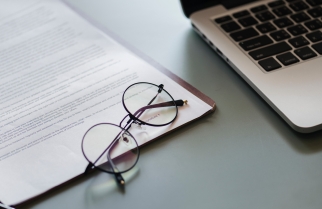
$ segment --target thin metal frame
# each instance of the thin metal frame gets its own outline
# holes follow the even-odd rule
[[[141,125],[147,125],[156,127],[165,126],[170,124],[177,118],[178,112],[178,106],[182,106],[187,102],[182,100],[174,100],[170,93],[165,90],[163,84],[157,85],[152,83],[146,82],[137,82],[127,87],[123,93],[122,98],[122,102],[123,106],[128,113],[121,121],[119,126],[115,124],[109,123],[99,123],[94,125],[87,130],[83,137],[81,146],[82,148],[82,152],[84,156],[89,163],[85,170],[85,174],[90,170],[95,168],[99,170],[110,174],[114,174],[118,184],[124,185],[124,180],[121,174],[126,172],[132,169],[137,163],[139,159],[140,153],[139,145],[133,135],[128,131],[131,126],[134,122],[139,121]],[[119,172],[111,172],[94,165],[110,147],[114,144],[121,133],[126,131],[132,138],[135,142],[137,146],[136,147],[138,152],[137,158],[135,162],[131,167],[126,170]],[[118,127],[122,130],[120,132],[111,143],[98,158],[94,163],[90,161],[87,157],[85,153],[83,144],[85,137],[90,130],[94,127],[102,124],[111,125]],[[141,108],[134,113],[140,114],[137,116],[133,115],[127,108],[124,101],[124,96],[127,90],[131,87],[140,84],[148,84],[159,88],[158,92],[154,98],[150,101],[148,105]],[[137,118],[147,109],[160,107],[164,107],[166,106],[175,106],[176,110],[176,113],[174,117],[170,122],[163,124],[155,124],[147,123]],[[168,94],[172,101],[151,105],[151,104],[162,90],[163,91]],[[121,124],[128,115],[130,118],[126,123],[123,129]],[[109,162],[112,168],[117,167],[112,163],[114,162],[106,161]]]

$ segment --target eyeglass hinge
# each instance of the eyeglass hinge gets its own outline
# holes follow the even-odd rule
[[[160,92],[163,90],[164,86],[165,85],[161,84],[157,87],[159,87],[158,93],[162,93]]]

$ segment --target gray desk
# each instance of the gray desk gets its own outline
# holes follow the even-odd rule
[[[149,209],[182,208],[186,209],[205,208],[235,209],[239,208],[256,209],[290,208],[295,209],[320,209],[322,205],[322,132],[306,135],[299,134],[291,130],[284,121],[228,66],[192,31],[189,21],[182,15],[179,0],[131,0],[126,1],[114,0],[68,0],[74,5],[149,56],[211,97],[217,102],[218,108],[215,113],[159,140],[143,148],[140,160],[138,164],[139,172],[127,186],[124,193],[117,190],[104,193],[100,196],[89,195],[89,189],[111,179],[110,175],[97,173],[67,185],[34,202],[30,207],[39,208],[135,208]]]

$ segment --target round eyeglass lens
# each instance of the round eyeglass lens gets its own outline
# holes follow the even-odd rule
[[[176,118],[177,114],[177,107],[173,99],[169,93],[162,88],[156,85],[148,83],[136,83],[127,88],[123,95],[123,104],[126,110],[133,116],[138,120],[147,124],[156,126],[160,126],[168,124],[172,122]]]
[[[125,172],[129,170],[135,165],[137,161],[139,156],[139,152],[138,145],[135,139],[129,132],[122,128],[116,125],[107,123],[98,124],[90,128],[86,133],[83,138],[82,145],[82,150],[85,157],[89,162],[99,169],[106,172],[111,173],[120,173]]]

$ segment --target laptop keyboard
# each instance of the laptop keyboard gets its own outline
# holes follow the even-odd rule
[[[322,55],[322,32],[319,30],[322,29],[322,0],[279,0],[254,7],[249,10],[243,10],[230,15],[223,16],[213,20],[236,44],[267,72],[282,68],[286,66],[309,60]]]

